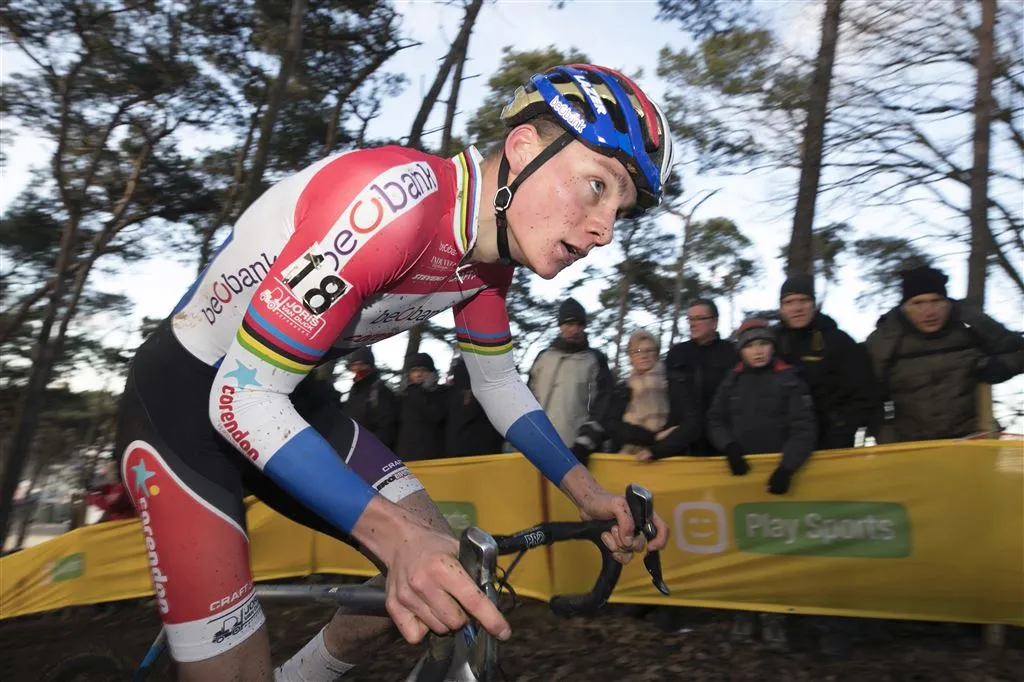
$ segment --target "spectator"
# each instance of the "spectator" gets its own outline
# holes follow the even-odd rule
[[[346,358],[349,371],[353,373],[353,384],[342,408],[344,414],[372,433],[388,448],[393,448],[398,433],[398,417],[400,408],[398,398],[382,379],[375,365],[374,355],[369,347],[356,349]]]
[[[788,278],[782,286],[780,298],[780,322],[776,331],[779,357],[793,367],[810,388],[818,426],[816,449],[850,448],[854,446],[856,433],[861,426],[867,426],[877,399],[869,357],[865,348],[840,329],[834,320],[816,309],[813,275],[797,274]]]
[[[818,434],[809,389],[788,364],[774,357],[774,336],[766,320],[752,319],[744,322],[736,333],[741,361],[720,385],[708,415],[709,437],[718,449],[726,453],[728,465],[733,475],[745,475],[750,470],[743,454],[782,452],[782,460],[768,480],[767,487],[771,494],[780,495],[788,492],[793,475],[811,455]],[[782,614],[761,613],[760,620],[762,637],[771,648],[784,649],[788,646],[787,621]],[[737,640],[749,639],[755,631],[754,613],[740,612],[733,618],[732,637]]]
[[[719,314],[716,304],[708,299],[697,299],[690,304],[687,313],[690,330],[690,340],[672,346],[667,355],[666,362],[669,381],[670,413],[669,425],[685,427],[671,435],[655,449],[655,457],[671,454],[703,456],[721,454],[710,441],[702,425],[706,423],[706,416],[719,385],[739,359],[735,346],[721,338],[718,332]]]
[[[866,342],[880,386],[884,412],[876,413],[877,423],[872,430],[879,443],[914,441],[965,437],[979,430],[976,391],[978,383],[998,384],[1024,372],[1024,341],[1019,333],[1011,332],[976,307],[963,301],[951,301],[947,296],[946,285],[948,278],[943,272],[927,265],[902,272],[902,303],[882,316]]]
[[[717,448],[726,454],[730,470],[735,475],[743,475],[750,471],[743,454],[782,452],[782,461],[768,480],[769,493],[780,495],[789,491],[792,477],[810,456],[813,450],[817,434],[812,402],[807,386],[786,363],[774,356],[774,336],[766,321],[758,319],[744,321],[736,334],[742,360],[720,385],[708,416],[709,437]]]
[[[665,429],[669,408],[665,367],[659,358],[659,342],[649,331],[639,330],[631,335],[627,344],[627,352],[633,369],[628,377],[616,387],[606,426],[607,433],[612,443],[612,450],[635,456],[638,461],[649,461],[654,458],[648,447],[654,445],[660,435],[665,436],[670,432]]]
[[[559,335],[552,344],[538,355],[530,372],[529,386],[565,443],[581,462],[586,462],[590,455],[603,445],[606,437],[603,425],[612,398],[613,382],[604,353],[589,347],[586,333],[587,315],[581,304],[573,298],[568,298],[561,304],[558,315]]]
[[[447,393],[446,442],[445,454],[448,457],[457,457],[501,453],[504,440],[501,434],[497,432],[479,402],[472,393],[469,375],[463,359],[459,357],[454,360],[452,367],[452,380]]]
[[[432,357],[426,353],[416,353],[407,362],[407,385],[402,393],[398,433],[395,452],[404,462],[443,458],[445,454],[445,423],[447,400],[447,387],[438,385],[438,376]]]
[[[85,501],[87,505],[95,506],[102,511],[102,515],[95,523],[99,523],[133,518],[136,514],[129,494],[121,481],[117,480],[112,482],[102,483],[86,489]]]

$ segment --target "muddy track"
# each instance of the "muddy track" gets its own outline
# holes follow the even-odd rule
[[[978,631],[947,625],[864,621],[851,652],[841,659],[825,659],[816,653],[811,619],[794,620],[793,653],[773,653],[757,642],[734,644],[729,642],[729,613],[687,611],[687,631],[666,635],[645,619],[624,612],[623,607],[610,607],[598,618],[563,620],[551,614],[543,603],[525,601],[509,616],[514,629],[513,641],[501,647],[503,666],[509,680],[574,682],[691,680],[700,682],[825,681],[867,680],[871,682],[1024,682],[1024,649],[1020,630],[1011,630],[1008,647],[992,655],[979,650]],[[158,627],[155,610],[140,602],[122,604],[112,613],[84,607],[59,614],[0,622],[0,678],[5,682],[38,682],[49,667],[75,651],[108,651],[127,662],[140,660]],[[276,664],[299,649],[329,618],[330,611],[322,607],[270,605],[266,608]],[[393,644],[345,679],[355,682],[400,680],[413,664],[418,651],[402,644]],[[150,678],[160,682],[173,680],[166,664]]]

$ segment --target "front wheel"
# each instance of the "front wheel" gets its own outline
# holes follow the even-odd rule
[[[44,679],[45,682],[129,682],[131,675],[118,658],[110,654],[98,653],[81,653],[65,659],[49,671]]]

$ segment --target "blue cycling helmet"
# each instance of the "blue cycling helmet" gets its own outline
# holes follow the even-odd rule
[[[495,208],[498,227],[498,251],[502,262],[512,263],[507,247],[507,223],[504,214],[518,185],[542,164],[575,139],[597,152],[617,159],[623,164],[636,186],[638,212],[647,211],[660,205],[673,160],[673,146],[667,120],[660,108],[631,80],[619,72],[605,67],[587,64],[573,64],[554,67],[532,76],[529,83],[519,87],[501,113],[501,119],[508,129],[527,122],[539,115],[548,114],[567,131],[535,158],[511,184],[507,184],[508,164],[503,154],[498,180],[499,188],[495,197]]]

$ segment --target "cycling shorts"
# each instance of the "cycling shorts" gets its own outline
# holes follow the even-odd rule
[[[354,540],[299,503],[212,428],[207,404],[216,370],[197,359],[180,345],[166,321],[146,340],[133,358],[119,410],[116,452],[120,453],[122,478],[141,520],[150,573],[161,618],[166,628],[171,656],[178,662],[206,660],[235,647],[257,631],[265,619],[254,595],[247,534],[245,496],[251,493],[284,516],[304,526],[352,544]],[[296,389],[291,401],[301,416],[346,459],[346,465],[393,503],[423,488],[403,463],[370,433],[343,415],[331,385],[308,378]],[[306,565],[308,555],[294,557],[299,564]]]

